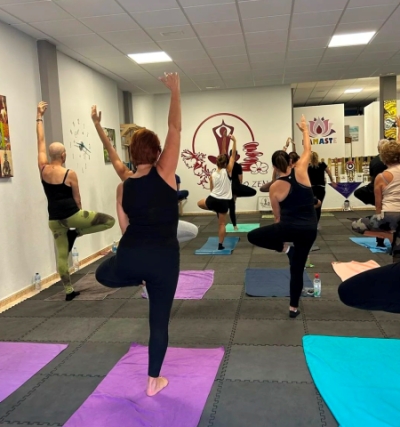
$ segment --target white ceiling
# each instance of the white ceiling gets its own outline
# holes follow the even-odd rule
[[[365,103],[378,97],[378,81],[370,78],[389,73],[400,74],[400,0],[394,0],[48,0],[0,0],[0,20],[38,39],[46,39],[56,44],[59,50],[118,81],[120,88],[137,93],[164,93],[164,88],[156,78],[166,70],[181,72],[183,91],[201,91],[209,87],[230,88],[288,84],[295,84],[295,103],[299,105],[337,102]],[[327,48],[330,38],[335,34],[376,30],[376,37],[366,46],[338,48]],[[165,50],[174,60],[173,64],[136,65],[125,54]],[[364,89],[361,94],[345,96],[343,92],[345,88],[362,84]]]

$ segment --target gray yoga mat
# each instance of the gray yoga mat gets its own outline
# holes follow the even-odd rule
[[[247,295],[257,297],[286,297],[290,296],[290,269],[253,269],[247,268],[245,275],[245,290]],[[303,274],[304,282],[304,288],[312,288],[313,285],[305,270]],[[308,292],[303,292],[303,296],[310,296]]]
[[[75,298],[74,301],[99,301],[103,300],[108,296],[116,292],[121,288],[108,288],[98,283],[95,278],[95,274],[89,273],[82,278],[73,285],[75,291],[80,292],[80,295]],[[57,301],[65,301],[65,291],[61,291],[50,297],[45,300],[50,302]]]

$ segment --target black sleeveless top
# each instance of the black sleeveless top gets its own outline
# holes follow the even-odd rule
[[[48,206],[49,220],[61,220],[66,219],[80,211],[73,197],[72,188],[64,183],[69,173],[69,169],[68,169],[61,184],[52,184],[45,182],[42,177],[42,183],[48,202]],[[41,173],[42,173],[46,166],[42,169]]]
[[[129,224],[119,244],[119,248],[145,247],[164,248],[168,248],[168,250],[179,250],[179,246],[177,238],[178,219],[179,215],[176,190],[169,186],[158,173],[156,167],[153,167],[147,175],[139,178],[128,178],[123,185],[123,191],[122,206],[129,219]]]
[[[278,178],[279,180],[287,182],[291,185],[291,187],[287,196],[280,204],[280,222],[284,225],[295,227],[299,227],[307,229],[317,229],[317,218],[314,206],[314,195],[311,187],[307,187],[297,182],[295,175],[295,169],[292,169],[290,175]]]

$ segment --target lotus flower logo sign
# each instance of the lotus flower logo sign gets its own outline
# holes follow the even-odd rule
[[[325,144],[329,144],[336,143],[337,139],[331,136],[337,132],[333,128],[333,123],[326,119],[317,117],[319,118],[314,118],[314,120],[309,122],[309,129],[311,144],[314,145]]]
[[[259,143],[255,141],[254,135],[252,130],[246,122],[240,117],[230,113],[220,113],[211,116],[206,119],[198,126],[193,137],[192,144],[192,150],[186,149],[182,151],[181,156],[185,164],[189,169],[193,169],[194,175],[198,177],[198,184],[204,188],[208,188],[211,174],[215,169],[217,156],[224,153],[229,153],[231,143],[230,136],[234,134],[235,130],[239,129],[241,134],[248,132],[251,141],[244,144],[242,149],[244,153],[243,159],[241,162],[243,172],[249,172],[252,174],[267,174],[269,169],[268,165],[260,160],[264,153],[258,151]],[[214,139],[216,143],[214,155],[207,155],[206,153],[199,151],[199,148],[205,141]],[[205,126],[209,121],[215,125],[211,129]],[[242,155],[238,154],[236,160],[240,159]],[[240,152],[239,146],[238,151]]]

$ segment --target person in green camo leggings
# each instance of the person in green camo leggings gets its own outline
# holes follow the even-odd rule
[[[66,301],[72,301],[80,292],[75,292],[71,284],[68,263],[68,257],[77,237],[102,231],[112,228],[116,222],[112,216],[102,213],[97,213],[92,211],[82,210],[78,181],[76,173],[63,167],[66,159],[66,151],[64,145],[58,142],[52,143],[49,147],[50,163],[47,157],[43,123],[43,117],[47,108],[47,103],[39,102],[37,109],[37,131],[38,153],[38,165],[42,184],[48,201],[49,227],[53,234],[57,251],[57,269],[66,292]]]

